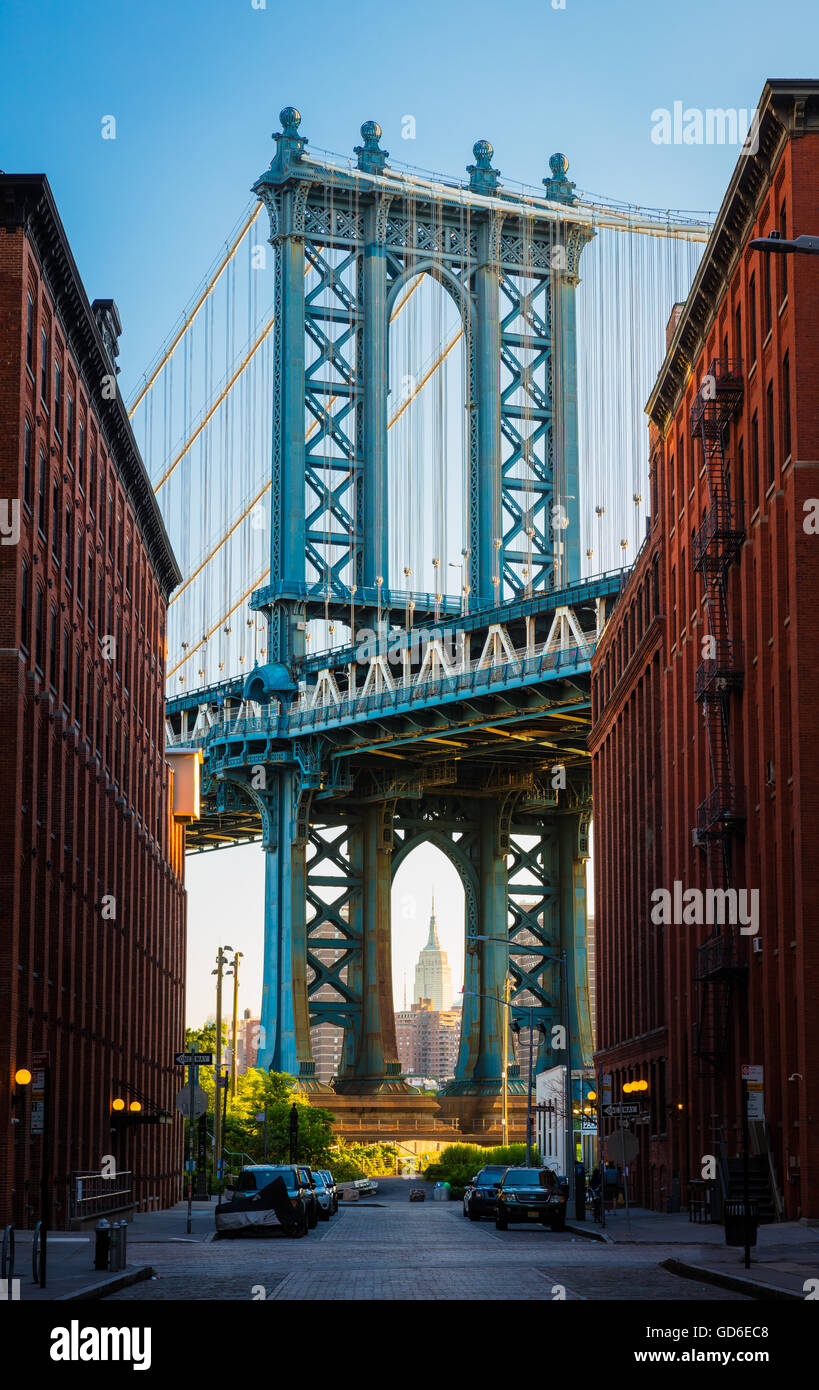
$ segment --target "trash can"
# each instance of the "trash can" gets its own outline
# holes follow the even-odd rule
[[[444,1201],[450,1200],[450,1184],[447,1182],[436,1182],[433,1191],[433,1200]]]
[[[746,1242],[746,1226],[745,1205],[744,1201],[726,1201],[724,1207],[725,1242],[729,1246],[745,1247]],[[748,1245],[753,1246],[757,1244],[758,1204],[751,1200],[748,1204]]]

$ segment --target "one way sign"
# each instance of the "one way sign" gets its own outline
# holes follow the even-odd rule
[[[603,1114],[609,1117],[618,1117],[637,1116],[641,1114],[642,1108],[639,1102],[633,1103],[622,1103],[607,1105],[603,1107]]]
[[[203,1052],[199,1053],[187,1052],[180,1052],[175,1054],[175,1066],[213,1066],[213,1054]]]

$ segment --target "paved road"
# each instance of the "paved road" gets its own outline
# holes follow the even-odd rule
[[[129,1240],[129,1259],[154,1266],[158,1277],[111,1296],[106,1302],[154,1300],[453,1300],[458,1299],[541,1300],[623,1299],[748,1301],[721,1289],[674,1276],[658,1266],[675,1251],[675,1246],[609,1246],[564,1232],[556,1235],[541,1227],[517,1228],[499,1234],[491,1221],[474,1223],[463,1219],[460,1203],[433,1202],[409,1203],[409,1183],[400,1179],[379,1182],[379,1194],[369,1202],[341,1206],[337,1215],[301,1240],[281,1238],[223,1241],[137,1238]],[[196,1228],[212,1224],[207,1213]],[[697,1248],[688,1247],[687,1257],[696,1257]],[[184,1235],[184,1218],[180,1218],[180,1237]]]

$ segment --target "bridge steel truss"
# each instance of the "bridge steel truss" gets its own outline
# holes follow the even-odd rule
[[[270,620],[269,660],[248,675],[168,702],[168,742],[203,749],[203,816],[187,833],[190,851],[260,838],[266,854],[265,947],[260,1064],[296,1074],[306,1091],[318,1091],[309,1027],[331,1022],[345,1029],[344,1058],[334,1090],[367,1097],[410,1093],[397,1054],[391,975],[391,883],[397,868],[418,845],[431,841],[451,860],[463,885],[466,908],[466,971],[461,1045],[451,1097],[498,1097],[502,1084],[504,1033],[513,1018],[540,1026],[536,1068],[562,1063],[590,1065],[592,1050],[586,967],[585,864],[591,806],[586,737],[590,723],[589,664],[608,601],[617,597],[622,573],[580,581],[574,294],[582,249],[592,234],[589,218],[576,208],[562,156],[554,156],[543,200],[512,195],[499,187],[490,145],[478,142],[468,185],[439,184],[391,172],[374,122],[363,127],[356,168],[308,156],[295,109],[287,108],[272,165],[253,187],[269,212],[276,257],[271,582],[252,601]],[[418,274],[433,273],[461,310],[469,403],[468,574],[475,607],[434,596],[413,595],[415,622],[435,625],[407,634],[408,594],[388,584],[387,391],[388,322],[399,297]],[[306,623],[329,614],[351,627],[351,646],[308,655]],[[561,1039],[560,953],[565,951],[570,985],[570,1040]],[[369,645],[355,645],[355,622],[370,630]],[[511,978],[511,1011],[502,1006],[507,970]],[[511,1090],[525,1086],[513,1065]]]

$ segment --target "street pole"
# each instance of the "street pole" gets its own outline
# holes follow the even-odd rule
[[[567,1201],[571,1199],[574,1188],[574,1168],[572,1098],[571,1039],[568,975],[568,955],[564,948],[560,954],[561,976],[566,1053],[565,1086],[566,1164],[566,1175],[568,1186]]]
[[[194,1120],[194,1106],[195,1088],[198,1068],[197,1064],[189,1064],[189,1114],[188,1118],[189,1132],[188,1155],[188,1192],[187,1215],[187,1234],[191,1234],[192,1226],[193,1173],[193,1162],[194,1144],[193,1140]],[[198,1050],[194,1043],[193,1054],[197,1054]]]
[[[531,1167],[531,1138],[532,1104],[533,1056],[533,1008],[530,1004],[528,1008],[529,1018],[529,1056],[527,1098],[526,1145],[526,1168]]]
[[[238,1008],[239,962],[243,954],[238,951],[234,953],[233,970],[234,981],[233,994],[231,1069],[231,1098],[235,1098],[237,1085],[237,1042]]]
[[[51,1090],[50,1075],[51,1070],[50,1063],[44,1067],[43,1092],[43,1130],[41,1180],[41,1212],[40,1257],[39,1265],[40,1277],[39,1285],[41,1289],[46,1287],[47,1236],[50,1221],[50,1177],[49,1173],[50,1159],[50,1094]]]
[[[750,1254],[751,1245],[749,1207],[750,1197],[749,1161],[750,1138],[748,1112],[748,1080],[742,1079],[742,1122],[743,1144],[743,1173],[744,1239],[744,1264],[746,1269],[750,1268],[751,1259]]]
[[[222,972],[226,957],[220,944],[217,955],[217,968],[215,972],[217,979],[216,1008],[216,1042],[214,1075],[215,1079],[214,1126],[214,1164],[217,1186],[221,1176],[221,1151],[222,1139],[221,1132],[220,1087],[222,1040],[221,1032],[222,1026]]]
[[[502,1095],[502,1141],[505,1148],[508,1144],[508,1042],[509,1022],[508,1013],[503,1016],[503,1067],[502,1080],[503,1084]],[[510,979],[507,971],[504,987],[504,1003],[507,1010],[509,1005]]]

